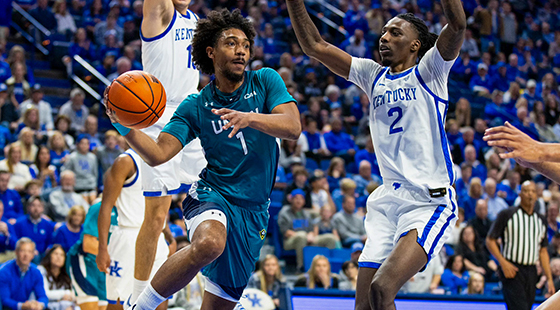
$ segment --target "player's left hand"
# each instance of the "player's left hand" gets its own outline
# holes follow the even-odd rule
[[[533,163],[542,162],[542,154],[544,154],[542,150],[542,143],[536,141],[512,125],[507,121],[505,125],[487,129],[483,138],[484,141],[487,141],[489,146],[495,146],[506,150],[509,152],[499,154],[501,159],[512,158],[522,162],[519,164],[528,163]]]
[[[220,115],[222,120],[227,120],[228,122],[223,126],[223,130],[227,130],[233,127],[232,132],[227,136],[230,138],[234,137],[235,135],[240,129],[248,127],[250,123],[250,114],[252,113],[241,112],[225,108],[220,109],[212,109],[212,112],[217,115]]]

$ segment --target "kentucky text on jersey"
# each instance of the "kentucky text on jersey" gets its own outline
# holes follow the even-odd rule
[[[194,32],[194,29],[188,28],[178,28],[173,30],[175,30],[175,35],[174,39],[175,41],[186,40],[191,40]]]
[[[393,91],[387,89],[384,94],[376,96],[373,101],[372,105],[374,109],[375,109],[381,105],[388,103],[399,101],[404,101],[417,100],[416,95],[416,88],[399,88]]]

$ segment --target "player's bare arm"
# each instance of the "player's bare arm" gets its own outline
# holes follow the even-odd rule
[[[147,164],[153,167],[159,165],[168,161],[176,155],[183,147],[180,141],[172,135],[162,132],[158,137],[157,141],[155,141],[147,135],[141,131],[136,129],[131,129],[129,133],[124,136],[131,148],[135,150]],[[113,110],[107,108],[106,112],[110,119],[114,123],[119,123],[119,120]],[[106,89],[105,94],[109,93]]]
[[[107,247],[108,245],[108,236],[111,223],[111,215],[112,209],[120,195],[123,186],[126,180],[134,174],[136,170],[133,160],[130,156],[119,156],[107,171],[104,177],[104,190],[98,218],[98,227],[99,241],[98,254],[96,258],[96,262],[99,270],[106,273],[111,263],[111,262]]]
[[[437,48],[444,60],[448,61],[456,58],[459,54],[463,42],[465,30],[467,25],[464,11],[462,1],[458,0],[442,0],[442,4],[445,16],[447,17],[448,23],[442,31],[437,41]]]
[[[252,113],[235,111],[227,108],[217,109],[213,109],[212,112],[217,115],[221,115],[221,119],[230,121],[222,127],[225,130],[234,127],[228,137],[233,138],[240,129],[247,127],[253,128],[275,137],[283,139],[289,139],[294,140],[298,139],[301,133],[301,126],[299,112],[296,106],[293,102],[283,104],[279,105],[273,109],[271,114]]]
[[[544,175],[555,182],[560,183],[560,144],[554,143],[542,143],[534,140],[508,122],[506,122],[504,126],[500,126],[488,129],[483,139],[491,146],[495,146],[507,151],[498,155],[502,158],[513,158],[522,166],[533,169]]]
[[[287,5],[290,18],[299,43],[304,53],[309,56],[316,59],[326,66],[334,73],[348,80],[352,60],[351,56],[337,47],[323,40],[318,30],[312,21],[305,7],[303,0],[286,0]]]
[[[171,21],[175,10],[173,0],[144,0],[143,7],[143,20],[141,26],[141,32],[144,37],[151,38],[159,35],[164,32]],[[179,3],[186,2],[184,6],[184,11],[186,12],[190,0],[188,1],[178,1]],[[181,8],[176,8],[181,11]]]

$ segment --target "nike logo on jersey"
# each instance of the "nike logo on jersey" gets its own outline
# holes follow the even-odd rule
[[[378,107],[387,103],[395,102],[400,101],[409,101],[417,99],[416,94],[416,88],[399,88],[395,90],[387,90],[384,94],[374,97],[373,100],[372,105],[374,109],[378,108]]]
[[[192,39],[194,33],[194,29],[188,28],[178,28],[176,29],[175,30],[175,34],[174,41],[188,40]]]

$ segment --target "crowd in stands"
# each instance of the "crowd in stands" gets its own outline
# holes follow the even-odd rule
[[[465,0],[464,5],[469,24],[462,50],[449,75],[449,108],[446,125],[446,137],[451,147],[459,213],[459,218],[441,255],[428,264],[426,271],[415,276],[403,288],[403,292],[426,293],[493,294],[498,287],[497,264],[484,245],[485,237],[500,211],[518,205],[520,186],[525,181],[536,181],[538,198],[534,209],[547,217],[549,250],[556,289],[560,289],[560,237],[558,215],[560,192],[558,185],[510,160],[504,160],[482,140],[485,129],[508,121],[535,139],[545,142],[560,142],[560,20],[560,3],[556,1],[536,2],[491,0],[487,1]],[[297,141],[282,140],[275,193],[271,203],[272,225],[278,225],[279,239],[283,250],[295,250],[295,273],[305,272],[294,286],[330,289],[356,289],[356,256],[344,264],[339,274],[332,273],[328,257],[316,255],[308,271],[304,267],[304,246],[359,249],[366,240],[363,222],[368,195],[383,183],[369,129],[369,103],[366,95],[357,87],[335,76],[319,63],[303,54],[294,36],[284,1],[198,1],[191,2],[190,13],[203,17],[209,10],[223,7],[236,8],[253,21],[256,30],[255,53],[248,69],[257,70],[264,66],[276,69],[299,104],[304,132]],[[5,21],[10,18],[11,0],[0,3],[0,243],[0,263],[9,262],[0,271],[17,277],[29,267],[25,277],[44,278],[44,286],[35,285],[10,296],[0,295],[3,305],[15,309],[18,302],[27,303],[28,292],[34,290],[37,301],[28,307],[39,310],[41,304],[56,302],[63,308],[67,306],[69,285],[59,258],[79,237],[86,212],[103,190],[102,176],[117,156],[126,149],[126,142],[113,130],[101,131],[98,127],[99,119],[81,88],[72,88],[67,102],[59,108],[44,100],[44,88],[34,82],[34,73],[23,47],[9,44]],[[71,64],[73,55],[79,55],[110,80],[127,70],[141,70],[141,40],[142,0],[56,0],[15,0],[18,4],[54,34],[50,39],[70,42],[65,61]],[[345,36],[321,23],[323,36],[353,56],[380,59],[377,49],[382,26],[397,13],[411,12],[425,20],[430,30],[438,34],[447,23],[441,5],[438,1],[356,0],[327,0],[345,14],[344,19],[327,11],[324,15],[339,24],[347,32]],[[250,286],[267,291],[277,303],[278,289],[285,281],[276,257],[268,255],[250,281]],[[170,212],[170,227],[177,238],[186,234],[179,207],[183,196],[178,195]],[[200,89],[210,81],[210,77],[201,75]],[[74,73],[83,76],[90,74],[74,65]],[[538,283],[539,294],[546,292],[544,279]],[[92,86],[102,92],[104,87],[91,80]],[[201,291],[201,285],[193,282],[190,289]],[[42,264],[38,272],[31,262]]]

